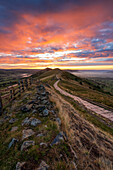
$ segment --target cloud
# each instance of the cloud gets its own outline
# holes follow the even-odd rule
[[[113,12],[112,8],[113,4],[113,1],[99,0],[92,1],[90,0],[83,1],[85,0],[41,0],[7,0],[1,1],[0,8],[0,50],[1,54],[0,59],[0,63],[13,64],[15,63],[22,66],[22,64],[27,63],[32,66],[36,67],[36,63],[40,63],[41,67],[44,62],[47,67],[53,64],[59,65],[57,63],[64,65],[71,65],[72,61],[73,61],[75,65],[83,60],[84,65],[93,62],[94,65],[102,63],[104,57],[104,64],[107,63],[112,62],[113,51]]]

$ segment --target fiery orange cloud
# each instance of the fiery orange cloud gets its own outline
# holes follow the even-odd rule
[[[26,13],[20,13],[18,21],[13,23],[10,27],[5,30],[10,32],[6,34],[0,33],[0,51],[1,55],[0,62],[2,68],[6,64],[15,64],[15,68],[17,68],[16,64],[20,65],[20,68],[29,67],[32,65],[32,68],[38,68],[38,65],[41,65],[42,68],[46,66],[55,67],[61,67],[59,64],[60,63],[65,65],[61,68],[79,68],[80,66],[75,65],[82,62],[86,64],[89,63],[103,63],[107,62],[108,63],[112,62],[113,55],[111,50],[112,46],[113,38],[105,37],[105,33],[107,34],[106,28],[102,24],[108,20],[112,23],[112,17],[108,16],[109,12],[105,7],[104,3],[98,5],[83,7],[73,6],[71,9],[58,12],[46,12],[38,14],[34,14],[25,12]],[[90,67],[94,68],[98,68],[100,66],[92,66],[86,65],[81,67],[82,69],[87,67],[89,69]],[[105,68],[107,69],[112,67],[111,65],[106,66],[100,67],[101,68]],[[101,61],[102,57],[108,57],[108,61],[103,60]],[[22,64],[28,64],[27,66],[21,65]],[[42,66],[44,62],[45,66]],[[101,38],[103,36],[106,38]]]

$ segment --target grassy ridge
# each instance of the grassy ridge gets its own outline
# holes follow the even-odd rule
[[[63,72],[62,76],[63,80],[61,80],[59,84],[62,88],[70,93],[73,93],[71,94],[79,96],[85,99],[88,99],[93,101],[110,107],[113,108],[113,96],[109,94],[105,94],[107,93],[103,91],[98,85],[99,84],[93,84],[93,82],[92,81],[81,78],[78,77],[71,74],[72,73]]]
[[[82,78],[80,78],[69,73],[64,71],[62,71],[61,74],[61,81],[59,82],[59,86],[63,89],[68,92],[86,99],[88,99],[95,102],[108,106],[112,108],[113,108],[113,98],[112,96],[100,91],[100,89],[95,90],[93,89],[98,87],[98,83],[96,87],[95,83],[93,86],[92,83],[90,80],[86,80]],[[90,114],[87,110],[83,109],[79,104],[80,103],[77,103],[72,99],[66,96],[62,95],[63,98],[74,106],[75,109],[78,110],[79,114],[85,118],[87,120],[93,124],[97,127],[110,134],[113,135],[113,129],[106,124],[105,122],[101,121],[101,119],[98,115],[94,115]],[[43,81],[44,82],[49,84],[52,86],[58,80],[55,80],[55,76],[54,74],[53,76],[54,78],[48,78]],[[59,93],[58,90],[57,92]]]

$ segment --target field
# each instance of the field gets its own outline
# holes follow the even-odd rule
[[[113,71],[107,71],[103,70],[105,71],[83,71],[73,72],[75,71],[71,72],[71,73],[82,78],[88,79],[89,80],[96,84],[98,84],[98,85],[102,90],[103,88],[103,91],[107,92],[113,95]]]
[[[19,79],[23,77],[27,77],[33,74],[39,70],[32,70],[28,69],[30,70],[20,69],[10,70],[6,70],[0,69],[0,88],[3,88],[17,83]]]

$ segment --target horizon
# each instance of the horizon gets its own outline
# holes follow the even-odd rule
[[[8,0],[4,1],[0,1],[0,39],[1,37],[0,46],[0,69],[44,69],[47,67],[54,69],[55,68],[66,70],[112,70],[113,68],[113,9],[112,11],[113,4],[113,0],[98,0],[92,1],[86,0],[84,4],[84,0],[75,1],[73,0],[67,1],[69,0],[49,0],[51,1],[43,0],[27,0],[16,0],[18,1],[11,0],[11,4]]]
[[[113,71],[113,69],[106,70],[96,69],[98,70],[94,69],[88,69],[84,70],[86,69],[82,70],[84,69],[78,70],[80,69],[76,70],[78,69],[66,69],[54,68],[54,69],[52,68],[47,67],[47,68],[38,69],[32,68],[33,69],[27,68],[29,69],[21,68],[17,68],[19,69],[13,68],[6,69],[4,68],[1,69],[0,67],[0,70],[39,70],[40,71],[41,70],[50,69],[54,70],[55,69],[59,69],[63,71],[77,71],[75,72],[82,71],[98,71],[96,72],[101,71]]]

